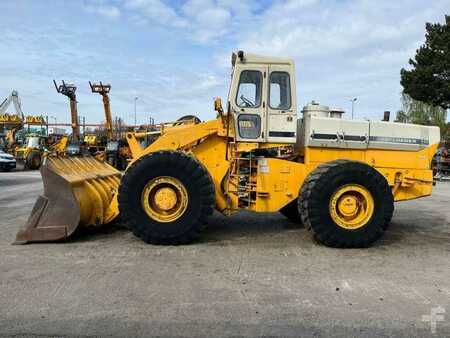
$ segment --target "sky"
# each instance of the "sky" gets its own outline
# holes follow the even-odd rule
[[[69,108],[67,98],[56,92],[52,80],[63,80],[77,85],[78,112],[90,123],[98,123],[104,119],[101,97],[90,92],[88,81],[101,81],[112,85],[110,96],[113,114],[133,125],[134,119],[134,98],[138,97],[136,103],[137,123],[147,123],[150,116],[158,122],[174,120],[183,115],[194,114],[203,119],[214,119],[213,98],[219,96],[226,102],[231,70],[231,52],[241,50],[249,53],[293,58],[296,66],[298,112],[307,103],[314,100],[326,105],[346,109],[348,118],[351,108],[351,99],[356,97],[355,114],[357,118],[380,119],[385,109],[394,112],[401,108],[400,68],[408,66],[408,61],[423,42],[426,22],[444,22],[444,14],[450,14],[450,0],[292,0],[279,1],[259,0],[30,0],[2,1],[0,3],[2,37],[0,45],[0,101],[14,89],[18,91],[25,114],[41,114],[56,117],[58,122],[69,122]]]

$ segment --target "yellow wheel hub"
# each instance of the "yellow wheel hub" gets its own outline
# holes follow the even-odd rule
[[[362,227],[368,223],[372,216],[374,211],[374,201],[370,192],[363,186],[355,184],[350,184],[340,187],[332,196],[329,205],[330,216],[337,225],[345,229],[354,230]]]
[[[141,199],[141,205],[149,217],[159,222],[172,222],[182,216],[186,210],[188,205],[188,194],[186,189],[182,183],[176,178],[167,176],[159,176],[149,181],[145,186],[142,192]]]
[[[173,209],[177,202],[177,196],[176,191],[175,191],[170,187],[163,187],[165,188],[160,188],[155,194],[155,198],[154,196],[156,206],[162,210],[167,211]]]

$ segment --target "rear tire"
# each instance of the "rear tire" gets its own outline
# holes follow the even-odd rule
[[[309,174],[302,187],[300,201],[301,215],[304,225],[317,241],[331,247],[350,248],[368,247],[382,236],[392,216],[394,202],[392,192],[386,180],[378,171],[364,163],[344,160],[339,160],[320,165],[314,171]],[[332,216],[332,204],[333,196],[347,186],[353,186],[360,187],[361,191],[365,191],[371,200],[373,211],[368,215],[366,220],[359,225],[354,227],[339,225],[336,216]]]
[[[215,190],[211,177],[203,165],[193,157],[177,151],[159,151],[142,157],[131,165],[125,173],[120,184],[118,198],[120,214],[133,233],[147,243],[169,245],[185,244],[196,238],[205,226],[208,216],[212,214],[215,202]],[[166,190],[161,193],[163,204],[172,197],[176,202],[175,206],[170,206],[165,209],[158,209],[157,194],[164,189]],[[172,208],[183,211],[176,214],[176,219],[166,218],[166,214],[171,212]],[[176,186],[172,187],[169,183],[157,183],[164,180],[178,184],[180,191],[184,194],[179,195]],[[182,204],[184,209],[178,209],[178,203]],[[177,193],[166,192],[173,188]],[[151,188],[156,191],[153,196]],[[153,184],[160,184],[153,188]],[[150,190],[149,196],[145,193]]]
[[[298,203],[298,199],[295,199],[295,200],[291,202],[287,205],[280,209],[279,212],[291,221],[298,224],[302,224],[302,220],[300,215]]]
[[[385,232],[388,229],[391,224],[391,222],[393,215],[395,207],[394,206],[394,199],[392,194],[392,192],[390,196],[386,197],[387,199],[391,199],[391,201],[387,201],[386,206],[384,217],[384,222],[382,226],[382,228]]]

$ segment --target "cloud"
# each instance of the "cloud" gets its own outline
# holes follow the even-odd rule
[[[120,17],[121,13],[118,7],[110,5],[100,4],[97,5],[93,4],[85,4],[84,7],[85,10],[90,13],[98,14],[104,17],[111,19],[115,19],[119,17]]]
[[[124,8],[134,12],[135,17],[139,20],[148,19],[150,24],[156,23],[169,26],[180,28],[188,26],[188,21],[178,15],[176,11],[171,7],[163,2],[159,0],[124,0],[123,4]]]
[[[251,11],[259,8],[258,2],[253,0],[243,0],[239,1],[223,0],[190,0],[171,6],[168,3],[161,0],[123,0],[122,5],[132,16],[134,22],[139,25],[159,25],[163,27],[168,27],[176,29],[178,34],[182,35],[194,42],[202,44],[216,43],[224,38],[246,19],[252,19]]]
[[[223,36],[229,31],[229,23],[232,18],[230,11],[222,7],[209,5],[198,6],[198,1],[190,1],[183,7],[183,11],[191,24],[190,27],[191,28],[190,37],[194,40],[201,43],[207,43]]]

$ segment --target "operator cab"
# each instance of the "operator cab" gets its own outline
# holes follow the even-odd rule
[[[24,144],[26,148],[35,149],[42,149],[45,145],[45,137],[40,135],[29,135],[27,136],[26,136]]]
[[[249,54],[240,51],[232,54],[232,63],[233,69],[229,97],[229,107],[234,117],[237,140],[247,142],[265,142],[295,144],[296,140],[297,121],[295,75],[294,63],[291,59],[265,57]]]

